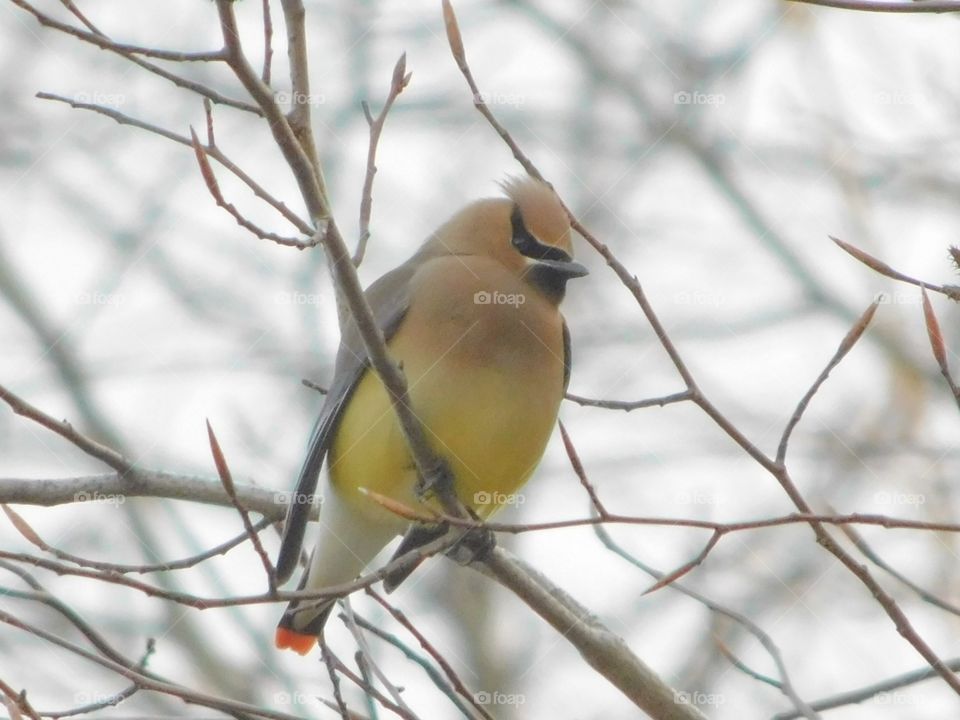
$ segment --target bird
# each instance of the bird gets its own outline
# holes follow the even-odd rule
[[[364,293],[392,357],[406,376],[409,404],[423,426],[428,443],[449,468],[456,498],[482,521],[510,503],[540,462],[555,425],[571,372],[571,338],[560,309],[568,280],[588,275],[588,268],[574,260],[568,213],[549,184],[527,176],[503,181],[504,197],[478,199],[457,212],[428,237],[410,258],[372,283]],[[329,467],[319,499],[319,535],[298,589],[318,589],[352,581],[397,536],[404,535],[394,558],[434,540],[448,529],[442,526],[412,523],[371,498],[370,491],[414,509],[431,503],[417,495],[417,473],[388,393],[370,364],[357,326],[349,315],[341,321],[341,338],[331,383],[308,444],[308,451],[288,507],[276,569],[278,582],[286,582],[298,565],[309,516],[324,460]],[[307,655],[322,634],[337,599],[291,600],[280,620],[275,635],[275,646]],[[389,593],[411,572],[412,567],[384,579]]]

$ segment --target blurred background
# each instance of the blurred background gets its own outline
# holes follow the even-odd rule
[[[911,275],[939,284],[956,281],[947,250],[960,231],[960,25],[956,16],[859,14],[770,0],[646,2],[504,2],[463,0],[455,3],[471,67],[490,107],[579,217],[636,275],[703,391],[750,440],[772,456],[789,416],[859,314],[885,292],[871,328],[814,399],[793,438],[787,461],[795,481],[815,509],[947,522],[957,518],[958,412],[929,351],[917,288],[882,278],[841,251],[827,237],[840,237]],[[188,147],[34,95],[40,90],[103,105],[182,135],[206,122],[199,98],[117,57],[45,28],[11,2],[3,2],[0,42],[0,384],[149,468],[215,478],[203,425],[211,420],[237,481],[290,490],[322,398],[299,381],[328,382],[338,337],[333,293],[322,250],[298,251],[253,238],[213,203]],[[387,120],[379,151],[369,249],[359,273],[366,284],[406,258],[428,233],[468,200],[499,193],[497,182],[523,170],[479,114],[448,50],[439,2],[307,2],[314,130],[339,226],[354,244],[369,134],[360,101],[378,111],[401,52],[414,76]],[[643,595],[653,580],[629,559],[667,573],[698,554],[710,533],[690,528],[608,525],[606,545],[590,527],[502,536],[500,541],[581,601],[673,686],[699,695],[702,711],[715,718],[769,717],[792,707],[783,693],[732,663],[726,652],[760,675],[779,677],[773,657],[745,627],[671,588]],[[816,543],[808,526],[796,525],[729,534],[681,584],[756,622],[776,644],[796,691],[809,702],[925,666],[862,584]],[[391,598],[430,639],[497,718],[633,718],[636,709],[516,597],[469,570],[436,557]],[[622,412],[565,403],[560,414],[603,503],[617,514],[734,521],[786,514],[794,509],[780,486],[691,403]],[[198,612],[108,584],[26,568],[121,650],[135,659],[156,638],[150,669],[189,687],[304,717],[336,717],[315,698],[333,695],[320,657],[280,654],[271,647],[278,604]],[[571,287],[565,307],[576,359],[569,391],[592,398],[640,400],[685,389],[635,302],[598,255],[578,239],[577,254],[593,273]],[[151,563],[194,555],[243,531],[236,511],[188,502],[122,498],[50,508],[16,506],[47,542],[81,556],[114,562]],[[110,697],[128,682],[15,628],[0,625],[0,677],[47,713]],[[219,26],[212,2],[77,3],[113,40],[187,52],[220,48]],[[872,551],[925,590],[947,602],[960,596],[955,534],[860,527]],[[0,478],[64,478],[107,472],[67,442],[0,408]],[[295,184],[262,120],[220,104],[213,109],[221,151],[303,216]],[[556,435],[536,476],[499,520],[529,523],[590,516],[591,508]],[[246,544],[189,570],[142,579],[212,597],[263,592],[266,580],[256,554]],[[956,713],[957,697],[935,678],[829,713],[832,718],[942,718]],[[859,554],[941,658],[960,657],[959,620]],[[372,655],[422,718],[462,715],[398,649],[371,637]],[[282,235],[296,234],[282,218],[214,163],[224,195],[250,219]],[[167,697],[142,692],[97,717],[215,716]],[[6,597],[4,608],[35,625],[84,644],[65,618],[33,601]],[[224,66],[158,63],[237,100],[248,98]],[[237,3],[246,51],[259,64],[263,53],[261,5]],[[352,595],[353,610],[420,651],[416,642],[369,597]],[[274,2],[274,90],[289,93],[282,13]],[[949,347],[957,345],[957,310],[941,296],[932,297]],[[355,640],[336,619],[326,635],[340,658],[352,659]],[[34,551],[4,519],[0,543],[7,550]],[[37,0],[35,6],[76,25],[60,2]],[[22,580],[0,567],[0,587],[24,589]],[[343,684],[353,710],[368,712],[358,691]],[[279,539],[268,530],[264,544],[275,554]]]

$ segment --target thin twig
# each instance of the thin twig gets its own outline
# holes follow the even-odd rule
[[[136,51],[149,49],[129,46],[132,50],[125,50],[123,45],[118,45],[101,33],[88,33],[60,22],[36,9],[25,0],[10,0],[15,4],[31,14],[44,26],[52,28],[109,51],[114,52],[135,64],[181,88],[194,92],[217,103],[262,116],[261,110],[256,106],[227,97],[204,85],[179,76],[166,70],[161,67],[138,56]],[[203,58],[204,53],[199,54],[195,59],[202,60],[225,60],[226,57],[221,49],[218,58],[209,57]],[[172,53],[175,57],[165,59],[175,60],[184,53]]]
[[[106,668],[134,682],[142,688],[179,698],[187,703],[218,710],[229,714],[240,713],[277,720],[300,720],[297,716],[271,710],[259,706],[218,697],[156,679],[137,670],[109,659],[100,657],[52,633],[23,621],[0,608],[0,622],[21,629],[68,651],[84,659]]]
[[[192,126],[190,129],[192,145],[205,183],[216,204],[228,212],[239,225],[261,239],[272,241],[280,245],[303,249],[313,247],[319,242],[319,238],[315,237],[305,240],[280,236],[274,233],[266,231],[244,217],[234,205],[226,201],[221,192],[215,175],[208,161],[205,149],[201,144]]]
[[[960,12],[960,3],[955,0],[911,0],[907,2],[892,2],[881,0],[789,0],[793,2],[811,5],[839,9],[887,13],[937,13]]]
[[[352,635],[366,664],[372,671],[374,675],[386,689],[397,705],[412,713],[412,711],[401,696],[401,690],[394,685],[374,660],[368,644],[362,631],[358,625],[348,598],[344,598],[342,605],[345,611],[341,616]],[[372,687],[371,683],[367,682],[368,686]]]
[[[817,711],[828,710],[848,705],[859,704],[888,692],[912,685],[935,677],[938,673],[934,668],[924,667],[919,669],[890,678],[886,680],[853,690],[846,691],[829,697],[810,702],[810,707]],[[776,714],[772,720],[793,720],[801,715],[795,711]],[[960,658],[956,658],[945,661],[945,665],[953,671],[960,672]]]
[[[331,682],[336,708],[339,713],[342,720],[351,720],[351,714],[342,696],[340,684],[335,665],[335,658],[326,644],[322,642],[321,649],[322,660],[326,668],[328,676]]]
[[[577,452],[562,421],[558,423],[564,445],[567,455],[572,467],[580,482],[586,491],[600,519],[608,517],[608,512],[600,500],[598,495],[593,485],[588,479],[584,468]]]
[[[469,691],[459,676],[446,659],[424,635],[416,627],[399,608],[394,606],[378,593],[371,588],[366,588],[365,592],[375,600],[398,622],[411,633],[425,651],[430,655],[443,671],[451,685],[461,697],[468,701],[479,714],[488,720],[492,720],[492,717],[487,711],[476,699],[475,695]],[[386,634],[371,627],[372,631],[385,638]]]
[[[629,412],[638,409],[653,407],[662,407],[666,405],[686,401],[692,399],[692,393],[688,390],[665,396],[635,401],[608,400],[588,398],[567,392],[565,398],[570,401],[583,406],[595,407]]]
[[[203,597],[184,592],[170,590],[137,580],[118,573],[81,568],[29,554],[9,551],[0,548],[0,558],[49,570],[58,574],[86,578],[130,588],[151,597],[159,597],[189,607],[201,609],[275,603],[280,602],[313,600],[315,601],[341,597],[379,582],[390,574],[407,570],[412,566],[416,566],[426,558],[445,552],[456,544],[459,538],[453,533],[413,550],[352,582],[313,590],[281,591],[251,595],[235,595],[228,597]]]
[[[950,371],[942,332],[931,303],[925,289],[922,289],[922,300],[925,323],[931,348],[940,370],[950,389],[959,408],[960,408],[960,389],[954,380]]]
[[[960,287],[949,285],[938,285],[914,278],[898,271],[887,264],[850,244],[830,235],[831,240],[846,252],[879,274],[890,278],[943,294],[955,301],[960,301]],[[923,4],[917,3],[913,5],[920,8]]]
[[[271,11],[270,6],[270,0],[262,0],[262,11],[264,34],[264,57],[263,68],[261,74],[261,78],[264,84],[269,86],[271,83],[271,71],[273,51],[272,44],[272,38],[273,28]]]
[[[470,566],[487,575],[493,577],[522,600],[553,627],[562,637],[573,645],[588,664],[617,688],[640,709],[658,720],[703,720],[704,716],[695,706],[678,701],[678,692],[666,684],[638,657],[634,654],[622,639],[599,622],[589,611],[532,567],[507,553],[503,548],[497,547],[492,550],[484,561]]]
[[[388,114],[395,101],[410,81],[411,73],[406,73],[406,53],[403,53],[395,65],[388,94],[383,106],[377,117],[373,118],[366,102],[361,103],[369,128],[369,142],[365,177],[361,197],[358,244],[352,259],[355,267],[359,266],[362,262],[370,235],[369,229],[372,209],[372,190],[376,171],[376,153],[382,131]]]
[[[960,616],[960,606],[949,603],[933,593],[926,590],[895,569],[874,551],[859,532],[851,525],[841,525],[840,529],[865,557],[915,592],[920,598],[927,602],[955,615]]]
[[[5,703],[12,720],[22,720],[23,712],[32,720],[42,720],[41,715],[33,709],[26,697],[26,691],[17,692],[0,678],[0,690],[3,694]]]
[[[723,535],[719,531],[714,533],[701,552],[694,558],[670,573],[666,574],[653,585],[644,591],[643,595],[649,594],[676,581],[701,564],[712,550]]]
[[[250,538],[247,530],[234,538],[199,554],[181,560],[150,564],[119,564],[90,560],[61,550],[46,543],[24,518],[7,505],[0,503],[0,507],[17,530],[24,538],[40,549],[53,555],[59,559],[74,563],[79,566],[123,574],[128,573],[146,574],[156,572],[165,572],[193,567],[210,558],[223,554]],[[256,534],[276,521],[271,518],[263,518],[251,526]]]
[[[769,457],[752,442],[703,394],[659,319],[636,277],[630,274],[609,249],[589,232],[564,204],[573,229],[585,239],[603,258],[634,297],[661,344],[691,394],[691,399],[742,449],[775,478],[794,504],[803,513],[812,515],[812,510],[797,488],[785,466]],[[942,660],[917,633],[902,610],[865,567],[856,562],[853,557],[837,544],[818,522],[810,522],[819,543],[839,560],[872,594],[893,622],[898,631],[931,665],[951,688],[960,695],[960,680],[944,665]],[[443,0],[443,11],[447,35],[452,54],[474,97],[474,105],[510,149],[516,159],[532,177],[543,180],[543,175],[523,152],[503,125],[499,123],[485,103],[468,65],[458,24],[450,0]]]
[[[782,434],[777,453],[776,462],[782,466],[785,461],[788,445],[791,435],[813,397],[829,376],[830,372],[839,364],[856,343],[868,327],[878,307],[879,300],[872,303],[848,332],[841,342],[834,355],[798,404],[794,412],[790,418]]]
[[[680,592],[702,604],[714,613],[729,618],[743,627],[758,640],[772,658],[778,669],[780,677],[779,688],[792,702],[800,715],[810,715],[809,707],[799,696],[794,689],[780,650],[768,633],[752,620],[744,615],[718,603],[678,582],[670,584],[670,590]],[[662,578],[664,574],[643,563],[616,543],[601,524],[593,527],[596,535],[603,545],[630,564],[657,579]]]
[[[119,111],[98,104],[83,102],[50,93],[40,92],[35,96],[41,99],[63,102],[74,108],[88,110],[108,117],[119,124],[135,127],[160,136],[189,148],[193,148],[193,142],[191,138],[164,129],[152,124],[131,117]],[[309,237],[314,234],[312,228],[283,203],[275,198],[234,163],[216,146],[208,146],[203,148],[206,155],[215,159],[249,188],[257,196],[269,204],[300,231]]]
[[[44,413],[0,384],[0,398],[8,404],[15,413],[34,421],[64,438],[90,456],[102,462],[116,471],[122,478],[134,470],[132,463],[119,453],[91,439],[74,429],[72,425],[65,420],[59,421]]]
[[[219,477],[232,504],[240,515],[243,526],[263,566],[268,582],[268,590],[270,595],[275,595],[277,591],[276,572],[269,558],[251,521],[247,510],[237,496],[232,477],[226,459],[208,419],[206,423],[209,443]]]
[[[367,684],[344,664],[336,656],[326,645],[323,649],[325,662],[328,657],[337,671],[352,682],[359,688],[372,696],[385,707],[406,720],[418,720],[418,718],[412,711],[393,702],[381,693],[375,688]]]

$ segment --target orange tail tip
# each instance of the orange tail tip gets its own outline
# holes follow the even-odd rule
[[[301,634],[287,628],[282,627],[278,627],[275,636],[275,644],[278,649],[291,649],[302,655],[306,655],[313,647],[317,640],[316,636]]]

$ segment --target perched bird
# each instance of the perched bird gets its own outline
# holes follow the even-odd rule
[[[484,520],[509,501],[536,468],[551,434],[570,375],[570,339],[559,307],[569,279],[587,275],[586,268],[573,260],[568,217],[551,187],[532,179],[513,179],[503,185],[507,198],[481,199],[462,209],[431,235],[411,258],[373,283],[365,293],[393,358],[401,365],[408,384],[410,402],[434,450],[449,464],[457,498]],[[349,582],[395,537],[406,532],[395,557],[437,538],[446,529],[409,523],[363,494],[364,488],[414,508],[421,506],[416,494],[417,474],[387,392],[370,366],[356,325],[349,317],[344,324],[333,380],[313,432],[296,491],[289,506],[277,568],[278,580],[288,579],[298,562],[313,495],[325,457],[330,470],[321,496],[319,535],[300,589],[316,589]],[[306,654],[313,646],[336,602],[332,600],[291,601],[279,623],[275,645]],[[407,576],[409,571],[385,580],[388,592]]]

